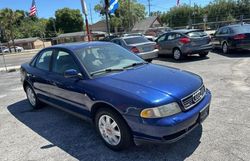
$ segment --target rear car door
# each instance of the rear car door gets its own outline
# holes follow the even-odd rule
[[[50,100],[51,85],[50,82],[50,67],[51,63],[52,55],[54,51],[53,49],[49,49],[47,50],[43,50],[31,64],[32,68],[32,71],[29,73],[27,73],[27,77],[28,76],[30,80],[29,81],[33,83],[33,87],[39,99]]]
[[[51,68],[52,73],[51,82],[53,86],[52,89],[53,89],[51,95],[53,104],[58,104],[66,109],[76,113],[86,115],[88,112],[85,104],[86,104],[88,98],[86,97],[84,87],[81,79],[77,78],[66,78],[64,77],[64,73],[66,70],[73,69],[77,71],[77,72],[81,74],[79,63],[77,63],[76,59],[69,51],[63,50],[56,50],[53,56],[52,65],[52,70]]]

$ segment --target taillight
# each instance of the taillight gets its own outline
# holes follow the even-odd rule
[[[184,37],[182,39],[181,37],[179,41],[184,44],[187,44],[191,42],[190,38]]]
[[[140,53],[139,49],[135,47],[132,47],[131,50],[133,53]]]
[[[235,41],[236,40],[241,40],[246,38],[246,35],[244,34],[239,34],[237,35],[236,35],[233,37]]]

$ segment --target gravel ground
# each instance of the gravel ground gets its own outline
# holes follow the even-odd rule
[[[228,56],[211,53],[208,58],[202,59],[198,57],[191,57],[186,60],[179,62],[175,62],[171,58],[165,57],[154,61],[154,63],[171,66],[194,72],[202,76],[207,87],[212,91],[213,97],[210,114],[207,120],[186,137],[176,143],[165,145],[155,145],[149,144],[131,148],[125,151],[119,152],[114,152],[105,147],[92,126],[88,123],[71,115],[52,107],[47,106],[39,110],[32,110],[26,100],[20,81],[18,72],[10,73],[0,73],[0,160],[24,160],[22,161],[33,160],[59,161],[68,160],[85,160],[89,161],[96,160],[117,160],[121,161],[132,160],[150,160],[154,161],[163,160],[175,160],[179,161],[186,160],[209,160],[213,161],[222,160],[232,161],[243,160],[250,160],[250,99],[250,68],[248,67],[250,63],[250,54],[246,53],[226,55]]]

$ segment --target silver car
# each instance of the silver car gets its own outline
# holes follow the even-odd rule
[[[199,54],[202,58],[203,57],[207,56],[209,52],[213,49],[213,44],[211,43],[211,39],[209,35],[206,34],[203,30],[195,29],[184,29],[182,30],[174,30],[170,32],[164,34],[158,37],[156,41],[159,47],[159,54],[168,54],[172,55],[174,59],[179,60],[187,56],[195,54]]]
[[[149,41],[149,40],[142,36],[132,36],[128,37],[124,37],[116,38],[110,41],[117,44],[121,46],[135,54],[136,54],[146,61],[150,62],[154,59],[158,57],[158,53],[159,51],[157,47],[157,44],[154,42]]]

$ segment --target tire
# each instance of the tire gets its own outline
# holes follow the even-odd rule
[[[181,60],[183,57],[182,52],[177,48],[176,47],[173,51],[173,58],[176,60]]]
[[[130,130],[124,119],[118,114],[112,110],[107,108],[99,109],[95,116],[95,123],[96,129],[107,147],[115,151],[120,151],[126,149],[130,146],[131,146],[133,142]],[[114,127],[110,126],[113,125]]]
[[[229,52],[229,50],[228,45],[225,41],[222,46],[222,50],[223,54],[228,54]]]
[[[208,52],[203,52],[198,55],[203,58],[205,57],[210,53]]]
[[[37,109],[41,108],[42,103],[38,100],[36,95],[34,91],[31,87],[30,85],[27,85],[25,88],[26,95],[30,105],[33,109]]]

